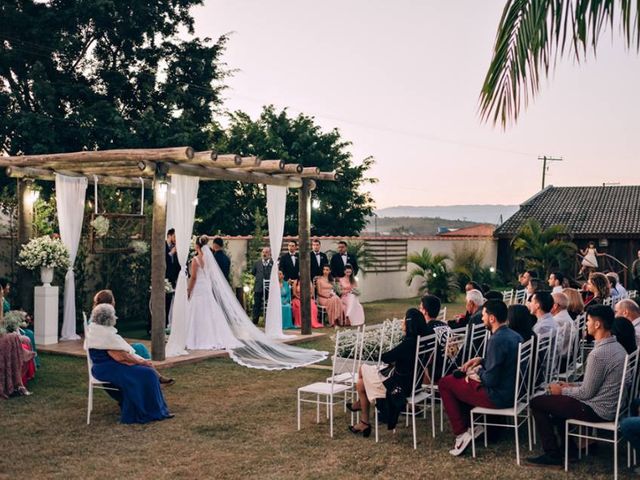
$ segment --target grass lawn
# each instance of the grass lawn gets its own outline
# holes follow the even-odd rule
[[[176,415],[174,419],[143,425],[126,426],[118,424],[118,406],[101,392],[96,392],[91,425],[86,426],[86,365],[85,360],[44,354],[37,379],[29,385],[33,396],[0,401],[0,446],[5,453],[0,456],[0,478],[190,478],[332,479],[337,478],[504,478],[567,478],[563,471],[516,467],[512,435],[507,434],[486,448],[480,446],[477,459],[472,459],[470,452],[459,459],[448,455],[452,440],[448,427],[433,440],[426,420],[418,420],[419,443],[417,452],[412,449],[411,429],[400,425],[395,435],[381,427],[381,443],[355,436],[347,431],[348,416],[337,408],[334,439],[329,438],[327,421],[322,417],[320,425],[315,424],[315,410],[310,406],[304,409],[302,431],[295,430],[296,388],[308,383],[325,380],[326,371],[311,368],[273,372],[246,369],[222,358],[169,370],[177,383],[165,390],[168,405]],[[571,467],[568,478],[612,478],[611,449],[601,447],[597,455]],[[413,301],[389,301],[365,305],[368,321],[400,316]],[[312,344],[328,347],[327,339]],[[459,303],[450,310],[458,313],[462,307]],[[526,457],[529,451],[524,448],[521,453]],[[622,477],[629,474],[621,467]]]

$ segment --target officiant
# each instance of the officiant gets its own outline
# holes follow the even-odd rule
[[[252,318],[253,323],[257,325],[261,314],[263,314],[263,309],[265,298],[268,297],[268,288],[265,289],[264,281],[270,279],[271,271],[273,267],[273,260],[271,254],[271,249],[268,247],[263,247],[261,254],[261,258],[253,264],[252,272],[254,279],[253,306]]]

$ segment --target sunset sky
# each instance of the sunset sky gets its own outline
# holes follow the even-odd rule
[[[481,123],[477,113],[478,94],[488,65],[504,1],[488,0],[432,1],[326,0],[322,2],[283,0],[206,0],[204,6],[195,10],[197,35],[214,37],[233,31],[224,60],[238,72],[227,81],[226,106],[229,110],[241,109],[256,117],[265,103],[310,115],[325,129],[337,127],[345,138],[353,142],[352,152],[356,162],[372,154],[378,162],[370,174],[381,181],[369,188],[379,208],[397,205],[440,205],[488,203],[518,204],[540,189],[541,167],[538,155],[563,156],[564,162],[551,164],[547,182],[556,185],[640,184],[640,168],[636,167],[640,148],[640,94],[640,55],[626,51],[616,29],[604,35],[597,56],[578,66],[567,56],[516,125],[505,130]]]

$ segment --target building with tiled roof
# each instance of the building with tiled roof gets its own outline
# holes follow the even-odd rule
[[[495,230],[494,235],[498,240],[498,268],[505,272],[513,269],[513,257],[510,243],[524,223],[531,218],[536,218],[544,229],[557,224],[565,225],[574,242],[582,249],[591,241],[595,242],[599,252],[609,254],[629,266],[637,256],[640,245],[640,186],[601,186],[557,187],[549,186],[521,204],[519,210]]]

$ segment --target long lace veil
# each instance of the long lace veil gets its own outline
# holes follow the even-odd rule
[[[279,342],[270,338],[254,325],[236,298],[229,284],[218,265],[209,247],[205,245],[202,249],[205,257],[205,271],[211,282],[214,296],[223,312],[223,316],[241,346],[229,350],[230,357],[237,363],[246,367],[259,369],[272,370],[292,369],[316,363],[323,360],[328,356],[326,352],[296,347]]]

